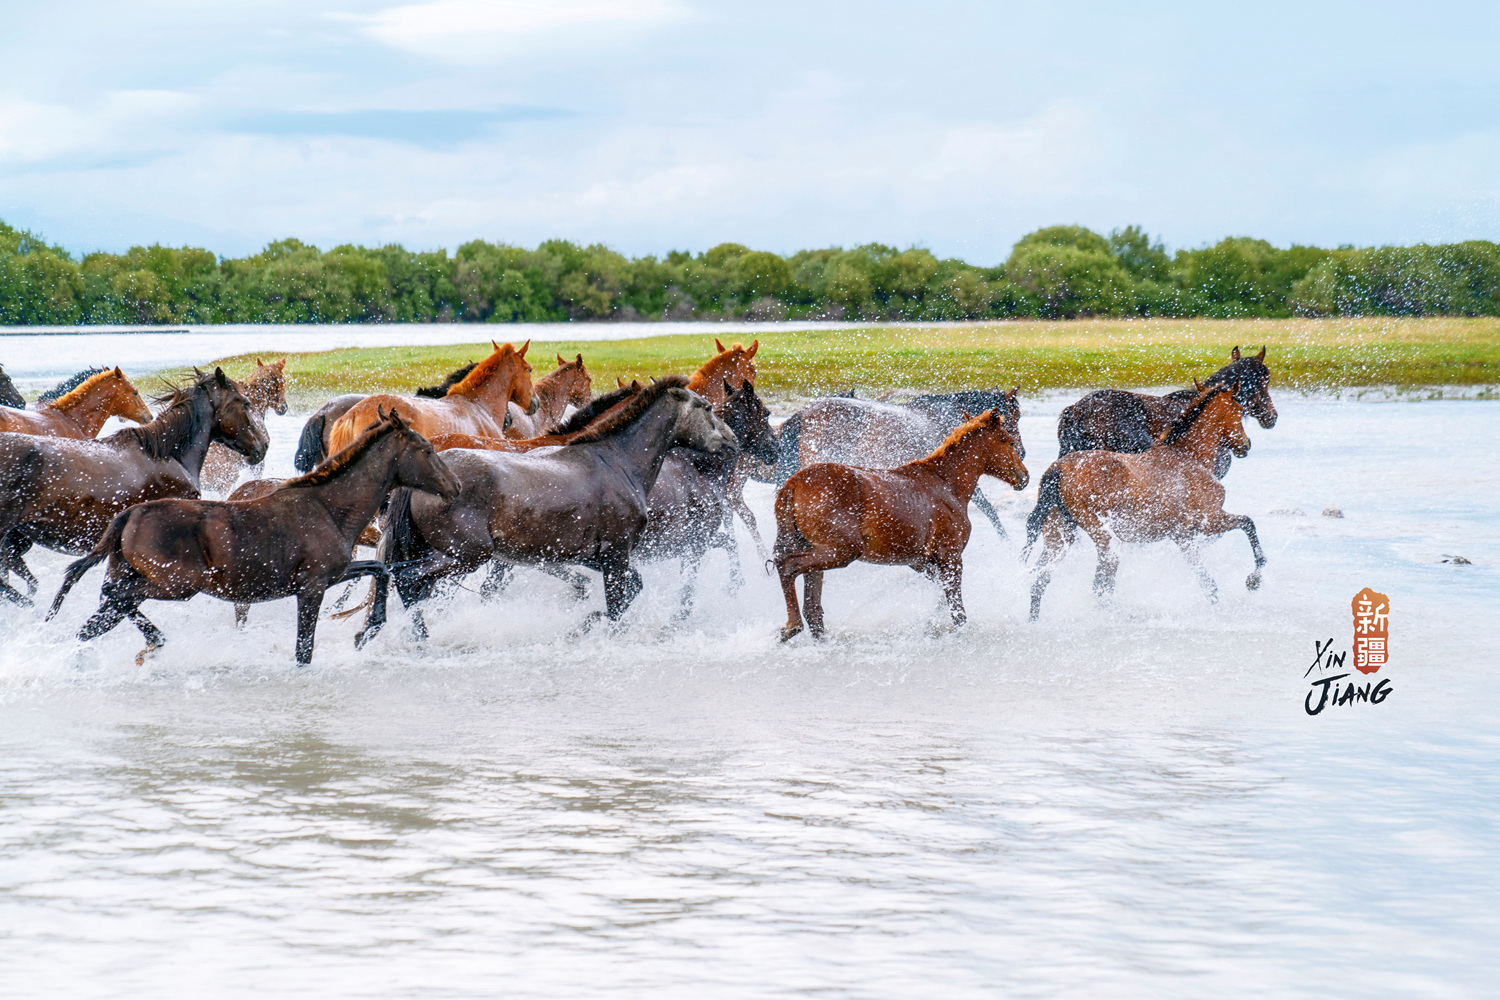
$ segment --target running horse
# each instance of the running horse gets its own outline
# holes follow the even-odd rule
[[[816,400],[787,419],[780,428],[780,456],[773,479],[779,488],[798,470],[818,462],[831,462],[873,468],[891,468],[927,455],[968,419],[967,414],[994,408],[1015,439],[1022,459],[1026,458],[1018,427],[1020,412],[1017,387],[1007,392],[996,388],[919,396],[901,405],[839,396]],[[1007,535],[996,510],[982,491],[975,489],[973,502],[1002,538]]]
[[[859,561],[910,567],[940,581],[955,627],[967,620],[961,594],[964,551],[972,530],[967,508],[982,474],[1001,478],[1019,491],[1029,482],[1018,439],[997,409],[991,409],[957,427],[929,456],[889,469],[876,469],[822,462],[797,471],[776,494],[777,538],[773,557],[787,607],[788,620],[779,633],[784,642],[803,631],[803,614],[814,638],[824,636],[822,588],[824,572]],[[803,612],[799,613],[795,584],[797,576],[804,576]]]
[[[1061,455],[1091,449],[1135,454],[1147,450],[1195,403],[1202,386],[1190,390],[1179,390],[1160,397],[1114,389],[1097,390],[1062,410],[1057,428]],[[1253,356],[1242,356],[1237,345],[1231,352],[1231,361],[1204,381],[1205,386],[1238,384],[1237,401],[1266,430],[1275,426],[1278,416],[1269,393],[1270,373],[1264,362],[1266,349]],[[1226,450],[1215,456],[1214,476],[1221,479],[1230,468],[1231,458]]]
[[[446,395],[438,399],[377,394],[359,401],[337,419],[329,435],[329,447],[333,453],[343,448],[376,419],[379,412],[396,411],[418,432],[429,438],[446,432],[503,437],[509,402],[515,401],[525,413],[535,413],[536,405],[531,378],[532,366],[524,359],[529,341],[518,350],[510,344],[500,345],[493,342],[494,352],[478,364],[468,376],[451,387]]]
[[[323,404],[304,424],[294,457],[294,467],[300,472],[309,472],[329,455],[329,435],[338,419],[368,395],[361,393],[349,393],[334,397]],[[414,395],[435,400],[443,398],[452,386],[462,381],[478,366],[479,362],[470,362],[448,375],[443,382],[433,386],[416,388]]]
[[[111,416],[119,416],[145,425],[153,419],[150,409],[119,367],[90,369],[78,373],[38,399],[36,410],[15,410],[0,408],[0,432],[78,439],[93,439]]]
[[[1251,444],[1244,430],[1240,387],[1232,382],[1204,388],[1151,448],[1134,454],[1092,450],[1069,453],[1056,460],[1040,480],[1038,504],[1028,518],[1026,555],[1040,535],[1046,539],[1031,592],[1030,620],[1038,619],[1041,599],[1050,579],[1050,565],[1062,557],[1080,527],[1096,545],[1098,557],[1093,589],[1100,596],[1113,590],[1118,559],[1111,550],[1111,529],[1121,540],[1146,542],[1170,539],[1180,547],[1211,601],[1217,601],[1216,585],[1201,563],[1196,547],[1197,537],[1243,529],[1249,540],[1256,566],[1246,580],[1246,589],[1258,589],[1265,557],[1250,517],[1230,514],[1222,508],[1226,492],[1213,473],[1217,456],[1226,447],[1238,458],[1247,455]]]
[[[327,588],[364,575],[375,578],[376,592],[369,619],[354,641],[358,649],[380,629],[385,619],[387,568],[378,561],[352,561],[354,541],[394,486],[427,491],[449,500],[459,494],[459,483],[430,445],[396,413],[380,413],[377,422],[314,472],[286,482],[264,497],[242,502],[164,499],[134,505],[116,516],[91,552],[69,566],[47,617],[55,616],[72,586],[94,565],[109,559],[100,608],[78,632],[80,641],[94,639],[128,617],[145,635],[148,653],[164,644],[162,632],[139,611],[144,599],[182,601],[202,592],[239,605],[294,596],[298,602],[296,660],[300,667],[311,664],[317,620]]]
[[[160,399],[166,406],[148,425],[123,429],[102,439],[86,441],[0,433],[0,560],[6,569],[22,575],[34,591],[34,579],[20,559],[34,541],[58,551],[81,555],[93,548],[116,514],[135,503],[166,497],[197,498],[201,465],[211,442],[223,442],[255,464],[263,460],[268,443],[265,431],[251,418],[249,402],[235,383],[218,368],[209,376],[196,371],[194,381]],[[0,578],[0,595],[23,605],[30,602]]]
[[[382,558],[393,567],[393,581],[405,605],[412,608],[415,634],[425,638],[426,627],[416,603],[428,597],[441,578],[469,573],[491,559],[538,566],[581,565],[603,574],[607,617],[618,620],[643,586],[630,561],[647,522],[648,499],[669,449],[680,446],[718,454],[735,448],[733,435],[702,398],[686,389],[686,378],[671,375],[652,384],[567,446],[519,454],[456,449],[442,455],[463,486],[459,497],[449,502],[399,489],[393,492],[382,525]]]
[[[26,401],[4,370],[0,365],[0,406],[18,409],[25,409]]]
[[[590,376],[579,353],[573,361],[567,361],[557,354],[558,368],[536,382],[532,388],[536,404],[534,414],[526,414],[515,402],[509,405],[509,423],[504,436],[515,439],[526,439],[550,432],[562,421],[569,405],[579,408],[588,406],[592,399]]]
[[[252,415],[264,426],[264,414],[271,408],[280,416],[287,412],[285,369],[286,357],[268,365],[257,357],[255,370],[243,384],[244,393],[250,402]],[[200,478],[202,486],[225,493],[232,488],[246,464],[241,456],[220,444],[213,444],[205,460]],[[258,474],[260,468],[252,466],[252,472]]]

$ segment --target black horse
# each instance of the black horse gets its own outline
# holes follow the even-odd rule
[[[1179,390],[1160,397],[1114,389],[1097,390],[1061,411],[1058,428],[1060,455],[1077,451],[1100,450],[1125,453],[1146,452],[1187,410],[1202,389],[1238,384],[1237,399],[1248,415],[1255,417],[1263,428],[1273,428],[1278,416],[1269,394],[1270,372],[1264,362],[1265,347],[1255,356],[1242,356],[1237,346],[1231,351],[1231,362],[1210,376],[1199,389]],[[1214,464],[1214,476],[1223,478],[1233,459],[1227,450],[1221,450]]]
[[[4,371],[3,366],[0,366],[0,405],[21,409],[26,408],[26,402],[24,398],[16,388],[10,378]]]

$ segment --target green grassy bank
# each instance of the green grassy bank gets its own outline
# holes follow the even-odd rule
[[[1265,344],[1276,387],[1320,391],[1365,386],[1470,386],[1500,384],[1500,319],[1429,318],[1423,319],[1371,319],[1022,321],[945,327],[897,327],[764,333],[757,358],[759,390],[774,396],[805,395],[860,389],[950,389],[1018,385],[1025,391],[1060,388],[1183,385],[1226,363],[1231,346],[1257,350]],[[291,355],[287,368],[290,394],[302,403],[349,391],[410,392],[415,386],[437,382],[448,372],[490,352],[487,340],[470,345],[338,350]],[[554,354],[583,353],[598,392],[616,380],[693,370],[713,353],[713,334],[667,335],[643,339],[605,342],[534,341],[529,354],[539,376],[552,368]],[[489,326],[482,330],[499,338],[525,336],[524,328]],[[254,359],[243,356],[220,359],[231,373],[240,374]],[[721,338],[749,341],[752,335]]]

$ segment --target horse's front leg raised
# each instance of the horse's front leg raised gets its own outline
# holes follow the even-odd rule
[[[1246,589],[1255,590],[1261,585],[1261,569],[1267,562],[1258,538],[1256,528],[1252,519],[1243,515],[1233,515],[1219,510],[1204,526],[1205,533],[1216,535],[1235,530],[1243,530],[1250,542],[1255,563],[1254,569],[1246,580]]]

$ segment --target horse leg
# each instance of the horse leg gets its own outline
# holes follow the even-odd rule
[[[999,518],[998,512],[981,490],[976,487],[975,491],[971,499],[972,504],[990,521],[1000,538],[1004,539],[1008,537],[1005,529]]]
[[[314,646],[315,632],[326,587],[315,584],[297,594],[297,624],[296,659],[299,667],[310,666]]]
[[[511,564],[496,559],[490,561],[490,570],[480,588],[481,597],[486,600],[491,600],[503,593],[509,584],[514,568]]]
[[[1071,524],[1054,512],[1049,517],[1043,528],[1044,548],[1037,565],[1037,572],[1031,590],[1029,621],[1034,622],[1038,620],[1042,595],[1050,582],[1050,564],[1060,559],[1074,539],[1074,534]]]
[[[144,599],[146,580],[133,570],[127,568],[127,573],[119,579],[106,579],[101,588],[101,600],[99,609],[79,630],[76,637],[81,641],[89,641],[111,630],[129,615],[134,622],[139,605]],[[137,621],[138,625],[144,634],[147,630]],[[147,620],[146,625],[154,629]]]
[[[1247,516],[1222,513],[1222,522],[1225,526],[1213,532],[1217,534],[1225,531],[1239,529],[1244,531],[1250,543],[1255,563],[1253,571],[1246,579],[1246,587],[1250,590],[1257,590],[1261,582],[1261,570],[1267,561],[1258,539],[1256,528],[1252,519]]]
[[[246,626],[248,618],[249,604],[239,603],[234,603],[234,621],[236,628],[242,629]]]
[[[1074,517],[1078,524],[1094,543],[1098,552],[1098,560],[1094,583],[1094,590],[1097,595],[1103,596],[1113,591],[1118,564],[1118,558],[1111,549],[1111,536],[1101,520],[1090,511],[1074,512]]]
[[[129,618],[141,632],[147,642],[147,647],[139,653],[136,659],[137,666],[143,666],[147,656],[165,644],[165,638],[158,628],[136,607],[127,614]]]
[[[3,543],[3,554],[0,558],[4,570],[15,573],[26,585],[28,595],[35,595],[38,588],[38,581],[25,562],[23,557],[33,545],[33,540],[16,529],[6,534]]]
[[[966,613],[961,596],[962,576],[963,569],[961,556],[939,560],[937,567],[937,573],[949,606],[952,621],[955,626],[963,626],[966,621]]]
[[[700,560],[710,546],[724,549],[729,560],[730,589],[732,593],[738,593],[745,583],[741,567],[737,541],[734,529],[734,512],[726,505],[719,528],[712,538],[705,540],[703,550],[699,555]],[[763,544],[752,526],[752,535],[755,539],[758,553],[764,562],[767,557],[763,548]]]
[[[756,519],[751,509],[740,493],[736,492],[729,500],[731,509],[728,527],[731,538],[733,533],[733,515],[737,514],[745,524],[750,533],[757,552],[758,557],[764,566],[771,557],[759,532]]]
[[[580,572],[559,564],[551,563],[544,563],[535,567],[543,572],[568,584],[574,591],[575,600],[580,601],[588,600],[589,594],[589,577]],[[637,573],[636,578],[638,584],[639,578]]]
[[[618,620],[643,588],[643,584],[639,575],[627,562],[616,562],[606,565],[603,571],[606,603],[606,616],[612,620]]]
[[[359,649],[379,632],[386,622],[389,579],[389,571],[385,564],[377,560],[360,560],[351,562],[335,583],[354,579],[360,576],[369,576],[373,578],[374,590],[365,624],[355,638],[355,648]]]
[[[803,606],[810,633],[814,639],[822,639],[826,633],[824,621],[824,610],[821,601],[824,570],[808,570],[804,576],[804,587]]]
[[[787,610],[787,622],[780,631],[780,641],[785,642],[801,632],[804,627],[795,587],[797,572],[788,569],[783,561],[778,570]]]
[[[1210,603],[1217,603],[1218,597],[1216,584],[1212,576],[1203,564],[1200,551],[1192,538],[1177,538],[1176,542],[1196,576]]]

